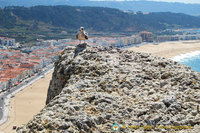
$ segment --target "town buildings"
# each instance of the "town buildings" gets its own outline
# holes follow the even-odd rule
[[[142,41],[145,42],[153,42],[154,38],[152,37],[154,37],[153,33],[145,31],[143,31],[138,34],[142,37]]]
[[[143,41],[142,40],[141,36],[137,35],[131,35],[133,36],[121,37],[100,37],[90,38],[88,41],[89,44],[93,46],[98,46],[107,47],[111,46],[119,48],[121,48],[133,45],[139,44]]]
[[[55,41],[49,41],[47,44],[39,46],[34,46],[26,48],[26,50],[31,51],[27,53],[22,50],[24,49],[18,50],[10,50],[0,49],[0,91],[3,90],[9,89],[13,86],[17,85],[25,79],[35,74],[40,72],[43,68],[54,62],[59,54],[66,46],[67,45],[60,44],[62,45],[57,45],[57,41],[53,40]],[[56,46],[53,45],[55,44]]]
[[[0,45],[7,46],[16,46],[15,39],[13,39],[5,37],[0,37]]]
[[[172,41],[187,40],[199,40],[200,38],[200,34],[196,34],[192,35],[167,35],[157,36],[155,41],[157,42]]]

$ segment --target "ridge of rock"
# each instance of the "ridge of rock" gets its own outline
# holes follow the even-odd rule
[[[76,132],[86,132],[84,133],[95,132],[99,133],[108,132],[113,132],[112,125],[116,123],[120,125],[120,131],[125,132],[132,132],[136,130],[140,131],[147,130],[160,131],[165,130],[160,128],[147,129],[141,128],[136,129],[130,128],[122,128],[122,126],[137,126],[146,125],[150,126],[157,125],[171,125],[178,126],[183,125],[190,126],[194,129],[185,129],[184,132],[199,132],[200,116],[199,106],[200,100],[200,73],[192,71],[186,66],[164,58],[153,56],[150,54],[105,47],[104,48],[87,46],[86,44],[81,44],[75,47],[66,47],[55,64],[55,67],[48,91],[47,99],[45,108],[30,121],[25,125],[17,129],[17,132],[21,133],[28,132],[34,133],[41,132],[53,132],[63,133],[67,132],[71,133]],[[175,129],[167,129],[172,131]]]

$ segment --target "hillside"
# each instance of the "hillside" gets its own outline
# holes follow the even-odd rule
[[[129,10],[137,12],[137,11],[150,12],[168,12],[168,11],[176,13],[183,13],[193,15],[200,15],[200,4],[189,4],[170,2],[171,3],[165,2],[145,1],[146,0],[128,1],[123,1],[125,2],[117,1],[109,1],[81,0],[28,0],[30,1],[24,0],[0,0],[0,7],[11,6],[24,6],[28,7],[40,5],[62,5],[81,6],[88,6],[103,7],[116,8],[122,10]]]
[[[200,28],[200,18],[184,14],[179,13],[175,13],[165,12],[144,14],[140,12],[136,14],[123,12],[117,9],[98,7],[85,7],[63,6],[37,6],[28,8],[24,7],[7,7],[0,10],[0,18],[2,18],[0,22],[0,34],[7,34],[15,38],[16,35],[19,40],[27,40],[26,35],[30,35],[27,37],[31,37],[32,40],[39,38],[47,39],[63,38],[67,36],[62,35],[58,35],[64,30],[72,35],[78,30],[80,26],[84,26],[88,31],[93,32],[102,32],[113,33],[125,32],[130,34],[144,30],[152,31],[153,32],[166,29],[173,28]]]
[[[66,47],[56,63],[52,79],[49,86],[46,107],[30,121],[25,125],[17,129],[17,133],[29,132],[33,133],[40,132],[52,132],[56,133],[73,132],[93,133],[108,132],[113,132],[112,127],[114,123],[119,124],[121,132],[132,132],[136,130],[141,132],[145,130],[156,132],[167,132],[162,125],[168,126],[171,132],[181,129],[186,130],[186,132],[199,132],[200,116],[199,112],[200,88],[200,73],[195,72],[190,70],[190,68],[167,59],[153,56],[149,54],[137,53],[133,51],[129,51],[111,48],[99,48],[87,46],[86,44],[82,44],[75,47]]]
[[[14,7],[6,8],[4,11],[11,12],[18,17],[23,20],[35,20],[43,22],[52,24],[54,26],[64,27],[68,29],[76,29],[83,25],[88,28],[92,30],[99,31],[109,31],[113,32],[120,31],[127,31],[154,30],[162,30],[167,28],[184,27],[200,27],[200,19],[197,17],[191,16],[184,14],[172,13],[168,12],[164,13],[155,13],[145,14],[139,13],[135,14],[129,13],[125,13],[117,9],[108,8],[94,7],[84,7],[62,6],[37,6],[35,7],[26,8],[20,7]]]
[[[54,26],[50,24],[35,20],[34,19],[30,20],[22,20],[11,11],[4,10],[0,10],[0,36],[3,36],[11,38],[15,38],[17,42],[24,43],[32,42],[36,42],[37,39],[56,39],[60,38],[60,39],[68,37],[72,37],[69,35],[60,34],[61,32],[66,30],[65,28]]]

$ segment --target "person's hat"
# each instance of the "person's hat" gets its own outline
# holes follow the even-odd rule
[[[80,27],[80,30],[84,30],[84,27]]]

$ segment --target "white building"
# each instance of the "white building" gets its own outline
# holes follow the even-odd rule
[[[8,82],[1,82],[0,80],[0,91],[4,89],[8,86]]]
[[[15,39],[8,38],[4,37],[0,37],[0,45],[9,46],[15,46],[16,45],[15,40]]]

